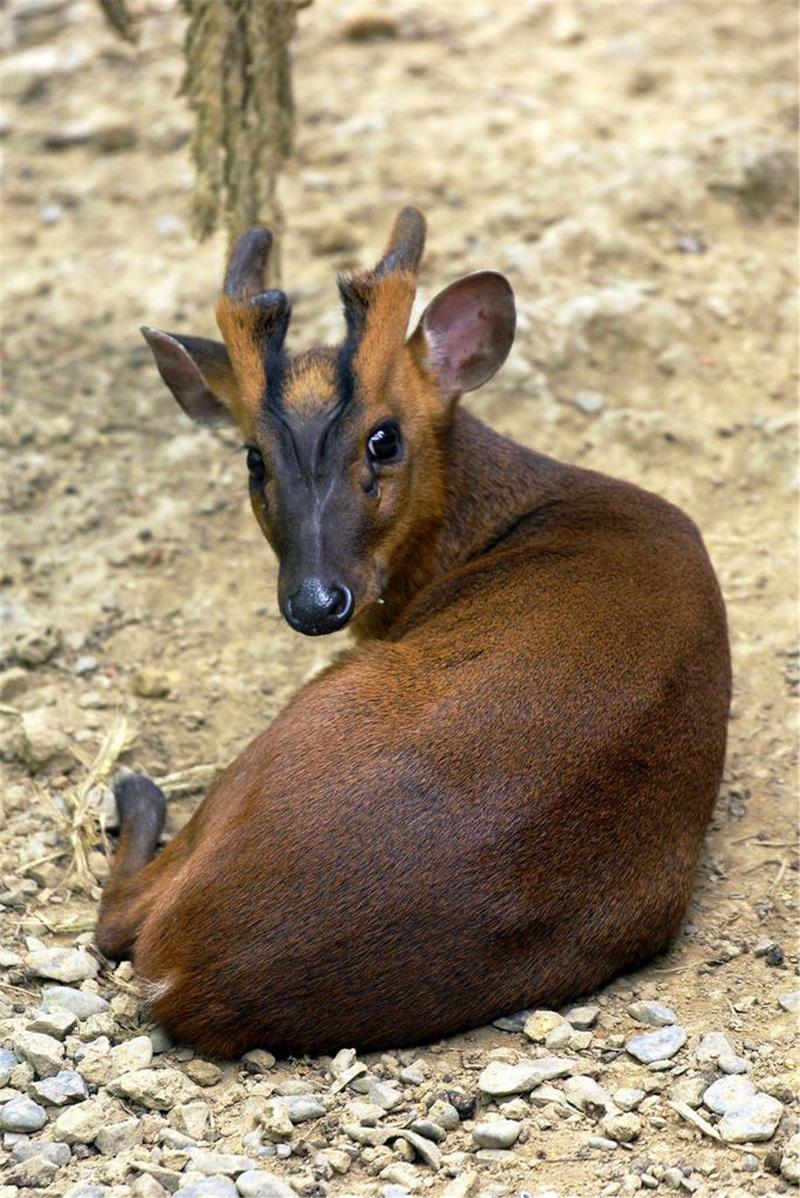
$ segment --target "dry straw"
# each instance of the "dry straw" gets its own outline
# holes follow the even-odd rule
[[[293,147],[294,114],[289,47],[296,28],[298,10],[308,6],[312,0],[182,0],[182,7],[188,19],[184,46],[185,70],[182,91],[195,118],[190,148],[197,175],[192,200],[194,224],[198,237],[205,238],[224,222],[231,242],[257,222],[269,226],[275,236],[270,261],[272,283],[280,280],[280,244],[284,218],[277,196],[278,176]],[[109,23],[125,40],[136,41],[136,21],[124,0],[98,0]]]

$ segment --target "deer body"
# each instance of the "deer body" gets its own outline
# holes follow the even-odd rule
[[[354,586],[349,607],[361,639],[344,657],[300,690],[285,710],[221,776],[188,825],[154,858],[163,812],[156,787],[135,775],[119,785],[122,833],[98,928],[98,943],[113,956],[131,952],[157,1019],[174,1034],[223,1057],[260,1045],[295,1054],[353,1045],[366,1049],[431,1040],[528,1005],[559,1005],[664,948],[681,923],[722,769],[730,682],[724,608],[696,527],[675,508],[639,488],[545,458],[506,440],[457,407],[436,434],[436,467],[425,481],[424,511],[392,552],[377,553],[383,602],[362,603]],[[290,610],[312,623],[342,616],[328,601],[329,586],[315,583]],[[398,371],[406,397],[425,384],[424,370],[405,358]],[[327,605],[322,615],[304,606],[311,591]],[[281,564],[301,551],[282,545]]]

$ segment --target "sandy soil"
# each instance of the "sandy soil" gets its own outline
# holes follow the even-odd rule
[[[606,989],[592,1047],[572,1055],[608,1087],[650,1085],[639,1140],[625,1148],[591,1147],[592,1119],[553,1105],[527,1109],[524,1142],[500,1156],[476,1156],[468,1117],[441,1148],[454,1159],[441,1172],[363,1150],[344,1176],[312,1164],[325,1145],[351,1145],[335,1120],[299,1125],[293,1144],[309,1143],[284,1161],[263,1162],[304,1194],[423,1192],[496,1196],[524,1191],[588,1196],[670,1188],[663,1171],[675,1165],[700,1196],[783,1193],[779,1148],[797,1128],[800,1050],[778,996],[797,989],[796,733],[796,501],[794,212],[796,203],[795,7],[786,0],[626,0],[387,3],[394,27],[375,41],[349,39],[348,20],[364,6],[321,0],[302,14],[295,58],[297,151],[281,187],[287,218],[284,281],[295,301],[295,345],[339,337],[334,272],[375,258],[396,207],[410,200],[425,208],[431,231],[419,302],[459,273],[486,266],[506,271],[519,298],[519,337],[506,369],[469,406],[501,430],[548,453],[642,483],[685,508],[702,528],[728,599],[736,683],[727,769],[686,929],[668,957]],[[192,428],[163,389],[136,329],[139,322],[210,335],[224,246],[220,236],[198,248],[189,229],[188,115],[179,96],[181,21],[172,4],[146,1],[139,49],[119,43],[87,0],[15,1],[5,22],[7,170],[4,195],[5,323],[3,646],[0,722],[5,818],[1,833],[0,933],[7,967],[0,992],[0,1042],[37,1007],[40,982],[15,961],[31,936],[49,945],[89,941],[97,895],[63,886],[70,846],[50,806],[80,782],[117,710],[126,713],[132,738],[124,760],[157,776],[205,763],[224,765],[339,645],[299,639],[277,615],[274,565],[247,507],[244,466],[233,442]],[[697,1036],[723,1029],[757,1080],[786,1104],[775,1139],[747,1151],[715,1143],[668,1106],[672,1086],[698,1073]],[[423,1060],[428,1088],[404,1090],[403,1121],[454,1085],[475,1097],[477,1068],[531,1048],[520,1035],[489,1027],[401,1058]],[[145,1146],[114,1158],[80,1146],[43,1192],[59,1196],[80,1180],[148,1198],[132,1160],[159,1153],[159,1117],[140,1118]],[[617,1048],[638,1028],[625,1011],[633,996],[669,1002],[690,1038],[668,1072],[650,1073]],[[217,1151],[241,1152],[245,1099],[261,1080],[231,1064],[203,1095],[217,1113]],[[300,1077],[327,1094],[325,1062],[277,1063],[271,1081]],[[169,827],[182,823],[201,797],[199,789],[172,799]],[[115,1039],[139,1034],[147,1014],[118,1012]],[[102,967],[100,993],[125,996],[125,978]],[[376,1077],[396,1075],[397,1057],[368,1059]]]

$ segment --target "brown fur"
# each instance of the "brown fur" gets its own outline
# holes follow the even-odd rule
[[[218,326],[226,344],[238,386],[233,406],[233,415],[247,437],[251,436],[257,420],[263,394],[266,386],[266,379],[263,348],[259,339],[259,312],[223,294],[218,299],[216,306],[216,317]]]
[[[295,1054],[354,1045],[366,1049],[428,1041],[528,1005],[558,1006],[666,947],[681,923],[723,766],[730,687],[728,647],[723,602],[698,531],[678,509],[637,487],[546,458],[499,436],[472,416],[443,402],[418,337],[403,346],[406,282],[371,298],[357,367],[361,398],[347,426],[357,446],[377,415],[401,417],[409,451],[402,469],[386,477],[364,558],[379,560],[383,605],[366,583],[356,623],[362,641],[300,692],[222,775],[186,827],[147,865],[122,841],[103,899],[96,941],[111,956],[131,954],[151,997],[154,1015],[172,1034],[225,1057],[257,1045]],[[301,409],[330,381],[321,357],[310,356],[289,387],[290,403]],[[267,484],[260,519],[272,539],[286,535]],[[361,459],[348,468],[357,487]]]

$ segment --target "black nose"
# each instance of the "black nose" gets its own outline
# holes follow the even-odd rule
[[[350,619],[354,605],[352,593],[346,586],[325,584],[320,578],[314,577],[308,579],[285,601],[284,612],[287,620],[294,629],[308,636],[324,635],[341,629]]]

